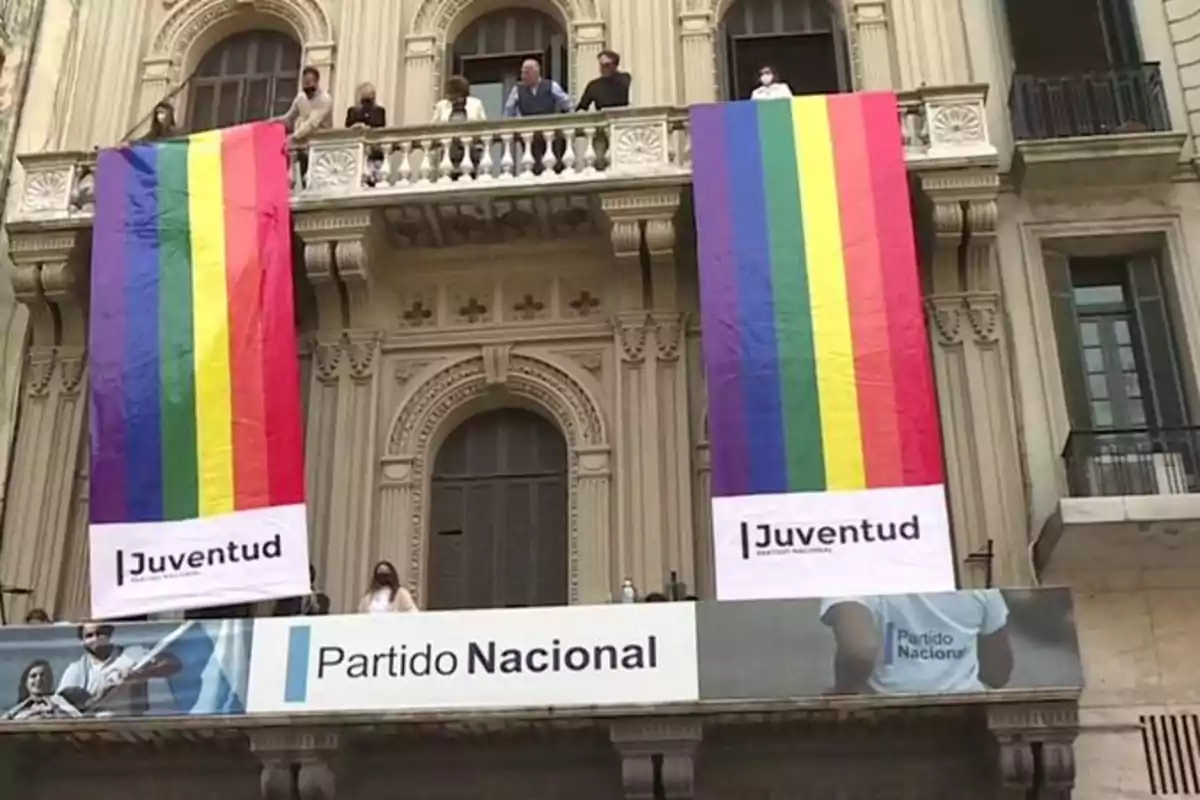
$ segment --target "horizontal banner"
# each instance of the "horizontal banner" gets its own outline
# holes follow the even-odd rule
[[[712,516],[717,593],[720,600],[820,597],[831,595],[954,591],[956,585],[944,488],[938,485],[837,492],[766,494],[714,498]]]
[[[104,717],[446,711],[594,708],[732,700],[795,701],[832,695],[928,695],[1082,688],[1082,669],[1068,589],[997,590],[732,602],[670,603],[239,620],[0,627],[0,726]]]
[[[278,657],[256,659],[250,683],[251,712],[370,710],[477,709],[658,703],[698,700],[694,605],[680,604],[571,607],[274,620],[257,621],[253,645],[258,654],[286,654],[286,666],[281,670]]]

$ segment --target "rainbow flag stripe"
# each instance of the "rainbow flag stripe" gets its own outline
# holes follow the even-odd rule
[[[704,358],[709,399],[714,496],[857,490],[942,484],[943,476],[940,433],[918,275],[907,179],[895,97],[888,92],[695,106],[691,112],[693,175],[700,268]]]
[[[260,123],[163,142],[100,151],[98,159],[91,282],[91,309],[89,341],[91,460],[90,518],[94,524],[174,521],[215,516],[244,510],[304,503],[304,474],[301,406],[293,308],[291,232],[285,133],[279,124]]]

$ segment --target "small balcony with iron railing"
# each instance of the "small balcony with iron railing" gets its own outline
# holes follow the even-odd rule
[[[1013,78],[1009,101],[1016,150],[1014,170],[1023,188],[1037,189],[1071,186],[1140,184],[1168,179],[1178,165],[1187,134],[1173,131],[1160,65],[1155,62],[1126,67],[1053,76],[1017,74]]]
[[[1091,568],[1146,568],[1200,565],[1200,425],[1174,428],[1141,428],[1071,432],[1063,453],[1066,494],[1035,548],[1038,562],[1045,567],[1052,555],[1056,563],[1071,562]]]

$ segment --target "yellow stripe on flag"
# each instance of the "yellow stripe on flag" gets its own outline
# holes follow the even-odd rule
[[[188,151],[189,218],[191,235],[194,352],[199,492],[199,513],[201,517],[229,513],[234,510],[232,415],[224,210],[224,189],[222,179],[222,132],[214,131],[192,136]]]
[[[827,489],[831,491],[865,489],[865,473],[856,383],[855,366],[833,149],[825,97],[795,97],[792,101],[793,127],[800,183],[807,269],[809,283],[821,427],[824,450]]]

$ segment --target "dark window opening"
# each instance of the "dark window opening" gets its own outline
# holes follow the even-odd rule
[[[509,9],[486,14],[467,27],[454,41],[450,54],[452,73],[461,74],[470,81],[472,94],[480,99],[489,119],[501,119],[506,98],[519,79],[521,63],[530,57],[541,63],[543,76],[558,82],[566,92],[570,92],[567,40],[562,28],[554,19],[544,13],[527,9]]]
[[[189,87],[189,113],[183,124],[192,132],[225,127],[272,118],[286,113],[298,91],[301,65],[301,49],[297,42],[287,35],[270,31],[253,31],[233,36],[219,43],[205,55]]]
[[[837,0],[738,0],[729,9],[722,22],[720,45],[726,53],[721,60],[726,99],[748,99],[758,84],[759,71],[764,66],[772,66],[795,95],[835,93],[852,89],[842,14]]]

